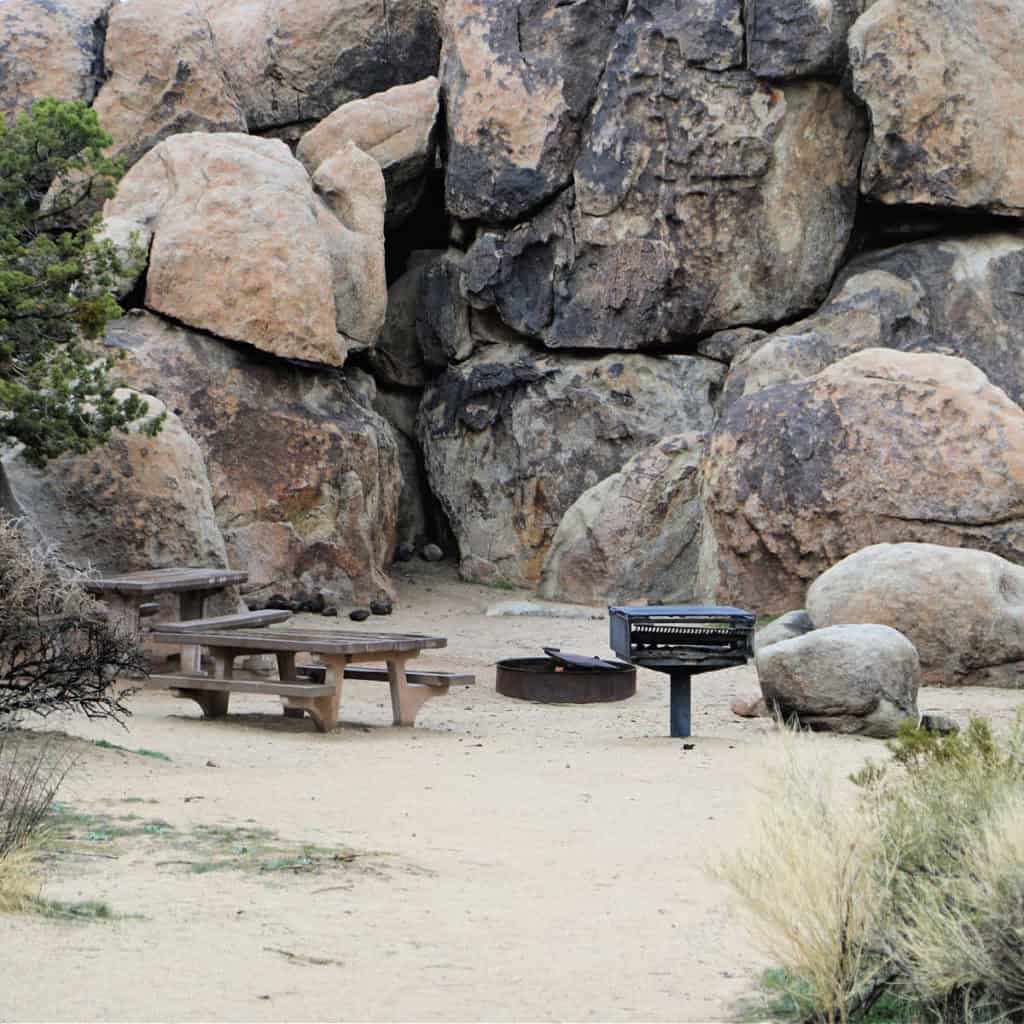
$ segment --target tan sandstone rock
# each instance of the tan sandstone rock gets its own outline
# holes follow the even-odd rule
[[[133,163],[165,137],[187,131],[246,131],[245,116],[226,79],[208,22],[196,0],[133,0],[129,3],[115,3],[110,12],[103,60],[107,76],[93,104],[103,126],[115,139],[114,151]]]
[[[311,368],[268,359],[170,324],[150,314],[139,314],[118,320],[108,332],[107,344],[126,353],[117,370],[133,383],[157,394],[179,416],[197,442],[205,459],[216,512],[232,566],[248,571],[253,581],[290,583],[335,595],[341,600],[367,600],[390,587],[386,573],[394,543],[400,481],[397,444],[387,423],[372,411],[344,380]]]
[[[377,161],[383,173],[387,194],[387,227],[392,229],[400,225],[414,209],[422,195],[427,173],[433,162],[435,147],[435,129],[438,112],[438,79],[432,76],[420,82],[395,87],[382,93],[343,105],[305,134],[297,147],[296,154],[313,176],[321,165],[350,142]]]
[[[804,605],[804,587],[829,567],[865,545],[889,541],[919,541],[980,548],[1010,558],[1024,557],[1024,412],[978,370],[960,358],[870,348],[843,359],[816,376],[763,389],[728,404],[716,428],[705,467],[706,501],[718,544],[722,599],[766,614]]]
[[[230,133],[186,133],[170,137],[148,153],[122,180],[116,197],[105,205],[104,216],[122,218],[152,233],[145,301],[148,308],[228,339],[246,342],[276,355],[341,366],[350,343],[338,333],[335,296],[338,288],[334,242],[324,235],[319,205],[306,173],[283,142]]]
[[[562,517],[544,563],[539,592],[545,598],[582,603],[630,603],[653,599],[657,603],[700,603],[703,581],[698,578],[698,562],[704,517],[700,491],[700,466],[706,441],[705,435],[691,433],[670,436],[631,457],[619,471],[583,493]]]
[[[923,682],[940,685],[1024,686],[1024,568],[988,552],[923,543],[874,544],[847,557],[814,580],[807,593],[807,610],[817,628],[864,622],[884,623],[904,633],[919,651]]]
[[[8,0],[0,6],[0,115],[24,111],[36,100],[46,97],[91,102],[98,86],[101,71],[106,15],[114,0]]]
[[[978,208],[1016,216],[1024,216],[1024,135],[1019,114],[1024,102],[1024,6],[999,0],[879,0],[853,26],[849,38],[853,88],[871,111],[872,134],[865,156],[861,191],[883,202]]]
[[[81,457],[66,455],[50,462],[43,471],[32,468],[14,451],[4,456],[2,466],[4,505],[15,515],[27,515],[42,540],[59,545],[61,556],[79,567],[92,566],[104,572],[122,572],[165,567],[199,566],[222,567],[228,565],[226,546],[214,513],[213,494],[201,450],[180,419],[160,401],[146,395],[150,415],[168,412],[162,432],[151,438],[136,428],[127,433],[114,432],[110,442]]]
[[[350,141],[322,164],[313,177],[313,184],[327,205],[317,204],[317,221],[330,253],[337,329],[352,341],[365,347],[373,345],[384,325],[387,303],[384,224],[385,220],[385,184],[380,168],[373,158]]]

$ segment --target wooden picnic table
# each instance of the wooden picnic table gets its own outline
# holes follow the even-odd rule
[[[390,687],[394,725],[412,726],[419,709],[428,698],[447,692],[448,684],[443,673],[412,673],[422,681],[409,682],[405,664],[423,650],[447,647],[446,638],[409,633],[384,633],[330,629],[272,628],[218,630],[202,628],[162,632],[158,623],[148,635],[157,643],[180,644],[184,642],[207,647],[215,663],[214,678],[188,673],[151,676],[149,685],[173,689],[198,703],[207,717],[220,717],[227,713],[230,692],[269,693],[282,697],[286,714],[308,713],[322,733],[332,730],[336,725],[346,667],[353,662],[384,661]],[[274,681],[237,675],[233,663],[237,657],[258,654],[275,654],[280,680]],[[298,654],[317,655],[331,681],[315,682],[295,664]],[[370,669],[349,673],[360,678],[384,678],[382,671]]]
[[[140,632],[140,607],[155,596],[164,593],[177,593],[180,620],[204,618],[206,599],[230,586],[243,583],[249,578],[246,572],[215,568],[165,568],[112,575],[87,581],[82,585],[87,591],[101,597],[110,609],[111,619],[118,621],[136,637]],[[182,667],[199,669],[200,648],[189,644],[182,644]]]

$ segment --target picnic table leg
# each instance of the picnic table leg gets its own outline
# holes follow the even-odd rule
[[[179,595],[179,616],[180,620],[199,619],[204,618],[206,591],[182,591]],[[197,645],[182,645],[180,652],[180,671],[191,674],[202,674],[201,657],[202,648]]]
[[[195,701],[201,708],[205,718],[217,718],[225,716],[228,710],[230,692],[207,691],[184,688],[177,688],[176,692]],[[229,680],[233,677],[233,663],[235,652],[230,650],[218,650],[214,652],[215,670],[215,678]]]
[[[284,697],[285,713],[296,710],[300,713],[308,713],[319,732],[331,732],[337,725],[345,666],[350,660],[348,655],[320,655],[334,684],[334,691],[331,695],[323,697]],[[289,654],[292,666],[292,678],[296,678],[294,671],[294,654]]]
[[[296,674],[295,663],[295,654],[291,652],[277,652],[276,656],[279,679],[283,681],[288,680],[301,681]],[[302,708],[290,706],[286,698],[282,698],[283,712],[285,717],[292,718],[303,718],[306,712]]]
[[[388,658],[386,662],[390,686],[393,714],[393,724],[397,726],[413,726],[418,712],[424,703],[432,697],[442,695],[448,692],[448,685],[432,686],[417,684],[413,685],[408,682],[405,671],[405,664],[413,655]]]
[[[133,597],[111,593],[104,595],[103,599],[109,610],[109,621],[113,626],[118,626],[135,638],[139,637],[140,628],[139,601]]]

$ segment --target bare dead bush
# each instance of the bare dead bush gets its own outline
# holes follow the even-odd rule
[[[134,638],[106,621],[100,604],[82,589],[79,579],[51,553],[32,546],[14,521],[0,515],[0,728],[11,726],[24,712],[45,716],[54,711],[76,711],[92,718],[111,718],[120,721],[130,713],[111,686],[116,676],[145,674],[148,666]]]

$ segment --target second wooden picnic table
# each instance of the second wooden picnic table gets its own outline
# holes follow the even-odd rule
[[[291,628],[161,630],[157,624],[148,636],[158,643],[201,645],[209,650],[216,670],[213,678],[195,674],[155,675],[150,678],[150,685],[173,689],[197,702],[207,717],[219,717],[226,714],[231,691],[281,695],[287,710],[309,714],[320,731],[328,731],[336,725],[346,667],[353,662],[384,661],[390,688],[395,725],[412,725],[420,707],[428,698],[448,690],[443,680],[430,685],[408,682],[405,664],[423,650],[447,647],[446,638],[416,634]],[[258,654],[275,654],[280,678],[276,681],[235,675],[234,661],[237,657]],[[316,655],[333,678],[327,683],[311,683],[309,673],[301,674],[295,660],[298,654]],[[372,669],[358,677],[377,678]]]
[[[110,575],[86,581],[83,585],[85,590],[102,598],[110,609],[111,618],[136,636],[140,633],[140,607],[158,594],[177,593],[180,620],[200,619],[204,617],[207,598],[231,586],[247,582],[247,572],[217,568],[200,568],[186,567],[156,569]],[[198,669],[200,654],[199,648],[182,641],[182,667]]]

